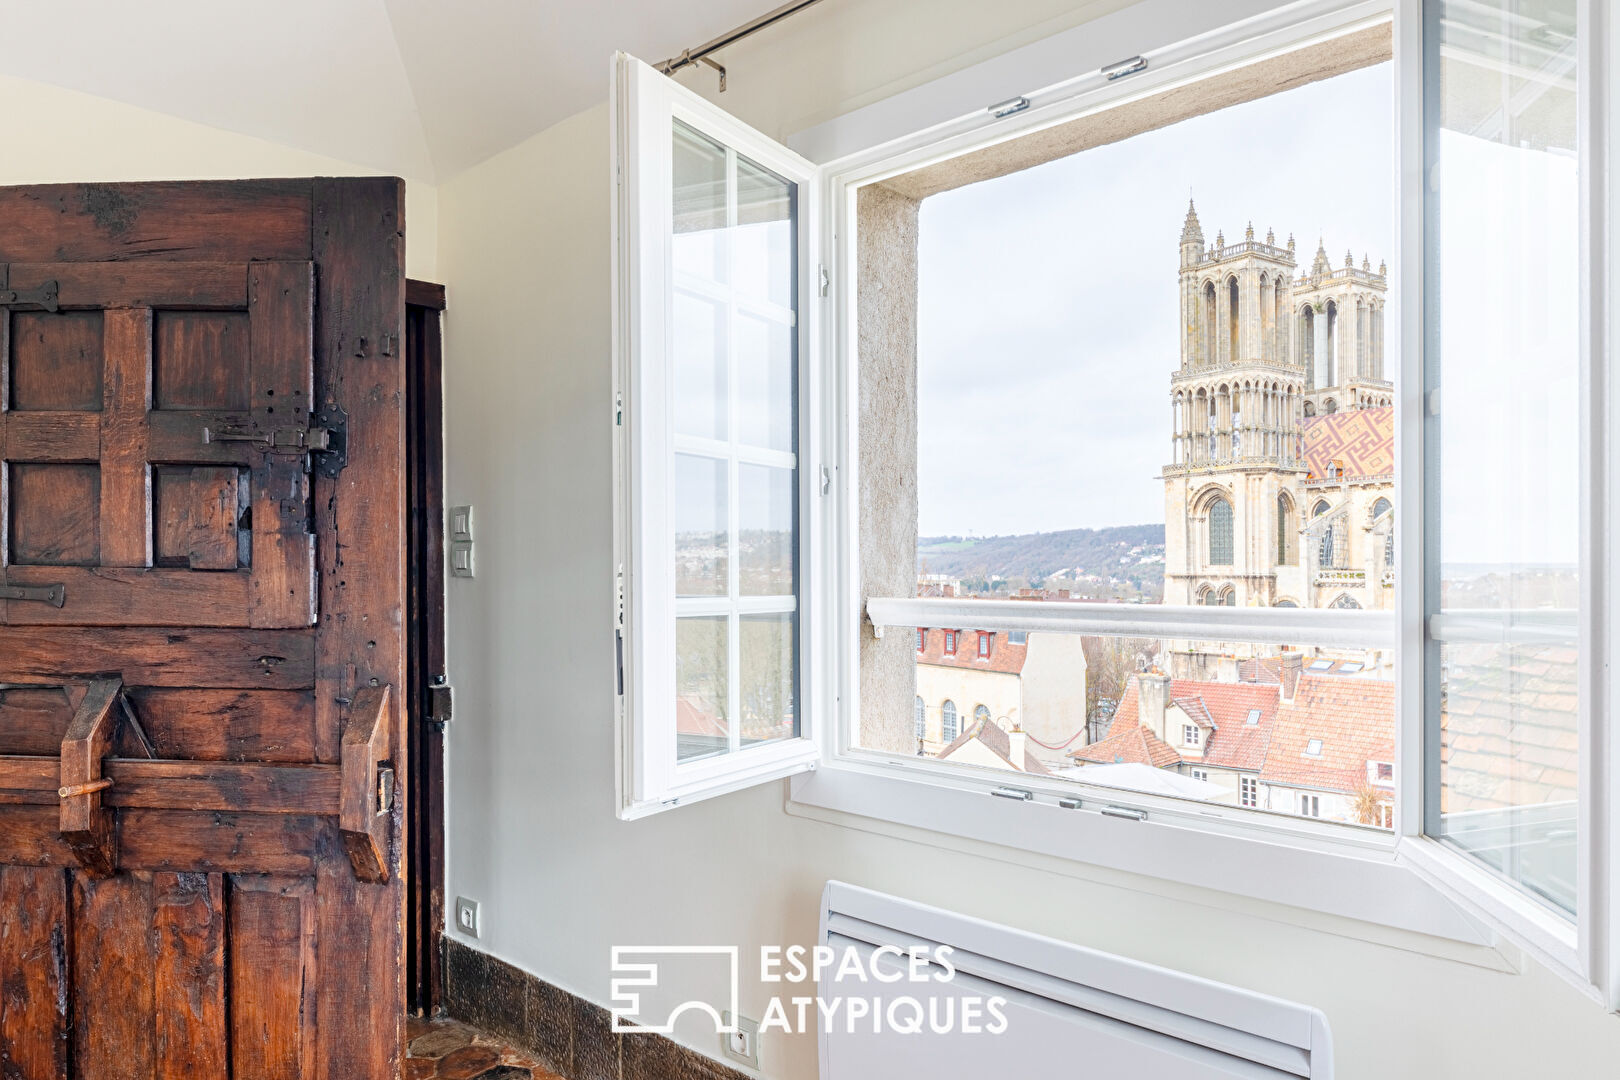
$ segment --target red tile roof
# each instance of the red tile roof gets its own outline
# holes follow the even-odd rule
[[[1213,729],[1200,756],[1188,757],[1188,762],[1257,772],[1264,760],[1271,727],[1277,713],[1280,691],[1278,686],[1173,680],[1169,688],[1169,701],[1186,712],[1198,724]],[[1139,720],[1139,677],[1132,676],[1123,695],[1107,738],[1071,753],[1078,760],[1105,763],[1118,761],[1145,763],[1160,767],[1182,761],[1181,753],[1158,738]],[[1247,721],[1252,710],[1260,710],[1256,724]]]
[[[1300,427],[1304,458],[1309,469],[1309,479],[1329,479],[1341,474],[1347,478],[1393,477],[1394,457],[1393,449],[1394,411],[1392,407],[1351,409],[1305,419]]]
[[[1368,762],[1394,762],[1394,682],[1380,680],[1347,678],[1307,673],[1302,675],[1293,701],[1281,705],[1260,778],[1267,782],[1353,793],[1368,787]],[[1305,752],[1311,740],[1322,739],[1320,755],[1312,757]]]
[[[938,628],[928,628],[925,632],[925,649],[916,655],[916,663],[1013,674],[1021,674],[1027,652],[1027,644],[1010,644],[1006,632],[991,632],[989,657],[978,656],[978,630],[957,630],[956,650],[953,656],[944,652],[945,630]]]

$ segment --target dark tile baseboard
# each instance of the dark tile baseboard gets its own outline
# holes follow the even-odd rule
[[[512,1042],[535,1056],[548,1068],[572,1080],[750,1080],[747,1076],[658,1034],[614,1033],[609,1012],[533,975],[453,939],[444,936],[445,1010],[450,1016]]]

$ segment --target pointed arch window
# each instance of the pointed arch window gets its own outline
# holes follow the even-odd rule
[[[1280,494],[1277,499],[1277,519],[1276,560],[1279,565],[1294,565],[1297,561],[1297,552],[1294,538],[1296,530],[1293,518],[1293,505],[1286,494]]]
[[[1231,503],[1224,498],[1218,497],[1211,502],[1208,513],[1209,561],[1210,565],[1228,566],[1233,564],[1233,509]]]

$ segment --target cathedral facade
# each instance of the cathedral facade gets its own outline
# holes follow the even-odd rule
[[[1384,373],[1386,270],[1346,256],[1343,267],[1333,268],[1320,244],[1308,272],[1296,273],[1295,241],[1279,247],[1271,231],[1259,242],[1251,225],[1242,241],[1228,245],[1221,234],[1207,247],[1195,209],[1190,203],[1180,240],[1180,363],[1171,376],[1172,435],[1170,461],[1164,468],[1166,539],[1165,604],[1389,609],[1394,603],[1393,385]]]

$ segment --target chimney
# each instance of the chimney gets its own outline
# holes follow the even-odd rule
[[[1144,673],[1138,677],[1138,718],[1140,723],[1144,724],[1161,740],[1165,739],[1166,710],[1171,679],[1167,675],[1156,673]]]
[[[1026,737],[1020,726],[1015,725],[1008,734],[1009,747],[1008,754],[1009,759],[1015,768],[1021,770],[1025,769]]]
[[[1303,665],[1303,652],[1283,652],[1281,656],[1281,669],[1280,673],[1281,691],[1281,699],[1285,702],[1292,702],[1296,691]]]

